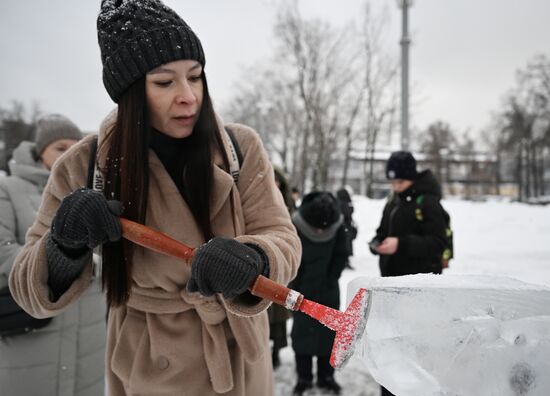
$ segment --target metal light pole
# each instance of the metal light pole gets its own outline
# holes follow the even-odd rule
[[[401,146],[402,150],[409,150],[410,143],[409,124],[409,46],[411,42],[408,31],[408,9],[412,6],[413,0],[397,0],[398,5],[402,10],[402,35],[400,43],[401,47]]]

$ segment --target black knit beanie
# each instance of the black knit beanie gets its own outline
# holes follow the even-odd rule
[[[406,151],[397,151],[392,153],[386,164],[386,177],[391,180],[396,179],[415,180],[418,175],[416,168],[416,160],[410,152]]]
[[[205,62],[204,54],[200,41],[188,25],[171,9],[158,0],[103,0],[97,22],[98,38],[103,66],[103,82],[108,93],[114,102],[118,102],[119,98],[131,85],[153,69],[163,64],[182,59],[197,60],[204,68]]]
[[[306,195],[303,199],[299,208],[299,212],[302,218],[312,227],[320,229],[325,229],[337,222],[341,215],[339,206],[334,196],[330,192],[313,192]]]

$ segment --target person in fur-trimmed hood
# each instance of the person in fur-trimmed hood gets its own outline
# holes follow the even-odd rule
[[[207,88],[204,51],[197,36],[178,14],[157,0],[103,0],[98,19],[98,34],[103,66],[103,83],[118,109],[101,127],[96,161],[104,180],[103,193],[86,188],[93,136],[74,146],[54,167],[37,216],[11,272],[9,285],[18,303],[37,318],[56,315],[67,309],[89,287],[92,275],[92,248],[102,245],[103,281],[109,306],[106,363],[109,396],[136,395],[269,395],[274,392],[268,334],[267,300],[254,297],[247,289],[259,274],[286,285],[296,274],[301,252],[300,242],[273,176],[273,169],[257,133],[244,125],[229,124],[243,156],[237,181],[232,176],[235,164],[230,137],[214,111]],[[122,241],[119,215],[159,230],[197,250],[189,264]]]
[[[106,307],[99,283],[95,281],[78,302],[53,319],[33,320],[22,311],[0,318],[0,326],[4,335],[0,337],[0,392],[3,396],[36,395],[80,396],[103,393],[104,386],[105,324]],[[25,234],[34,221],[38,211],[42,195],[53,165],[63,153],[82,138],[81,130],[68,118],[59,114],[49,114],[41,117],[37,122],[34,141],[24,141],[17,147],[9,164],[10,176],[0,179],[0,291],[4,296],[8,286],[8,276],[17,256],[25,242]],[[8,302],[3,298],[2,303]]]
[[[303,199],[301,205],[292,217],[302,243],[302,256],[297,278],[292,282],[291,287],[303,294],[306,298],[339,310],[340,294],[338,281],[344,268],[348,255],[346,230],[337,200],[330,192],[321,191],[309,193]],[[334,378],[334,370],[330,365],[329,361],[334,338],[334,332],[310,317],[300,312],[293,312],[294,321],[291,333],[292,347],[295,353],[296,367],[298,379],[294,389],[294,395],[301,395],[313,386],[312,358],[317,357],[317,387],[339,395],[341,388]]]

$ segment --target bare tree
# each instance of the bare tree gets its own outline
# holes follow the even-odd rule
[[[4,143],[4,148],[2,157],[0,160],[0,169],[8,170],[7,164],[11,157],[14,149],[24,140],[34,140],[34,131],[36,123],[41,113],[40,105],[35,101],[28,110],[23,103],[16,101],[12,101],[11,108],[0,108],[0,136]]]
[[[490,127],[481,132],[481,137],[482,141],[488,148],[489,152],[494,153],[495,157],[494,167],[492,169],[493,173],[492,178],[495,195],[500,195],[501,191],[500,189],[502,181],[501,175],[502,169],[502,160],[504,153],[504,148],[505,144],[503,136],[499,131],[501,131],[503,127],[498,123],[502,120],[495,118]]]
[[[396,108],[397,94],[395,87],[398,65],[396,61],[391,59],[382,49],[384,29],[387,25],[387,19],[384,14],[374,15],[368,1],[364,7],[362,26],[361,46],[364,69],[365,106],[366,122],[363,128],[363,136],[366,160],[363,167],[363,179],[366,180],[363,193],[372,197],[374,162],[377,142],[381,133],[390,133],[393,127]]]
[[[548,157],[550,150],[550,57],[540,54],[533,57],[528,63],[525,69],[518,71],[518,87],[516,95],[519,100],[533,119],[532,131],[526,143],[526,164],[528,168],[526,175],[529,187],[527,192],[528,196],[539,196],[545,194],[544,163],[545,157]]]
[[[521,105],[515,97],[508,98],[508,108],[502,113],[503,121],[503,127],[502,132],[505,144],[505,149],[511,152],[515,152],[516,164],[516,180],[518,187],[518,200],[522,201],[529,197],[531,188],[530,181],[531,181],[528,162],[529,158],[528,151],[531,146],[532,133],[535,117],[529,113],[525,107]]]
[[[428,127],[420,136],[420,145],[421,151],[425,152],[433,165],[433,169],[438,179],[443,182],[443,173],[448,174],[448,165],[444,160],[444,155],[456,150],[457,140],[454,132],[448,124],[442,121],[436,121],[428,126]]]
[[[524,200],[545,194],[544,163],[548,158],[550,150],[550,59],[543,55],[537,55],[530,60],[525,68],[518,71],[516,87],[508,94],[504,102],[504,108],[500,113],[500,131],[504,149],[509,152],[514,153],[516,164],[516,180],[518,187],[518,200]]]
[[[473,184],[476,182],[483,182],[480,178],[478,166],[476,158],[475,143],[467,131],[458,142],[457,152],[460,156],[462,161],[466,165],[467,169],[464,179],[462,181],[465,187],[464,192],[464,196],[466,199],[470,199],[474,193],[473,190]],[[443,163],[440,168],[441,180],[442,184],[449,180],[448,177],[449,167],[445,160],[444,156],[442,154],[442,159]]]
[[[300,159],[296,177],[298,183],[304,191],[309,176],[312,188],[327,188],[329,169],[335,150],[337,139],[343,129],[342,110],[347,91],[354,81],[354,73],[348,72],[354,59],[349,43],[351,42],[349,29],[336,29],[322,20],[306,20],[300,15],[296,3],[287,3],[279,12],[276,28],[277,36],[280,41],[278,51],[278,58],[283,60],[283,67],[287,68],[289,76],[296,86],[304,115],[303,130],[299,141],[300,149],[299,155]]]
[[[244,74],[251,77],[242,80],[235,88],[235,93],[229,105],[222,113],[230,114],[232,120],[251,126],[258,131],[272,160],[280,165],[286,174],[291,176],[289,181],[293,186],[296,182],[295,177],[298,166],[300,145],[295,143],[299,140],[304,128],[304,120],[302,107],[295,87],[287,76],[281,73],[281,69],[257,65],[248,69]]]
[[[251,125],[259,131],[272,158],[280,161],[292,184],[303,191],[310,188],[330,189],[329,181],[336,162],[343,159],[344,165],[342,185],[346,183],[350,154],[363,141],[368,142],[368,148],[374,146],[379,132],[390,128],[395,110],[395,102],[387,99],[396,97],[391,88],[397,67],[382,55],[380,37],[384,24],[374,19],[367,7],[362,34],[357,34],[352,24],[339,29],[319,19],[305,20],[300,14],[296,3],[287,2],[280,8],[275,28],[275,42],[276,46],[272,61],[262,66],[254,66],[247,71],[248,78],[235,89],[236,94],[227,110],[233,119]]]

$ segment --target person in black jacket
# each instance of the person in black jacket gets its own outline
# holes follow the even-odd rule
[[[340,188],[336,193],[336,197],[338,201],[343,217],[344,223],[346,230],[346,235],[348,255],[346,262],[345,268],[352,269],[355,269],[351,266],[349,257],[353,256],[353,242],[357,236],[358,232],[358,228],[356,224],[353,219],[354,206],[349,191],[345,188]]]
[[[441,259],[446,239],[446,226],[443,209],[440,204],[441,194],[441,187],[430,170],[418,173],[416,169],[416,161],[410,152],[399,151],[391,154],[386,166],[386,176],[390,180],[393,190],[383,211],[382,219],[375,236],[369,244],[372,253],[380,255],[380,268],[382,276],[395,276],[420,273],[442,273]]]
[[[290,314],[288,310],[282,306],[277,304],[271,304],[268,309],[268,315],[270,331],[270,339],[272,342],[272,362],[274,370],[280,366],[279,351],[288,345],[287,338],[287,330],[286,321],[290,318]],[[287,180],[283,170],[275,166],[274,169],[275,182],[283,197],[286,206],[290,214],[294,213],[295,207],[294,201],[291,197]]]
[[[375,236],[368,245],[372,253],[380,255],[379,265],[382,276],[396,276],[420,273],[433,273],[440,274],[442,270],[441,258],[445,246],[446,236],[446,226],[443,209],[440,204],[441,195],[441,187],[430,170],[426,170],[418,173],[416,169],[416,160],[410,152],[404,151],[393,152],[386,164],[386,177],[391,181],[392,191],[384,208],[382,219]],[[382,396],[392,394],[382,387]]]
[[[306,298],[338,310],[340,293],[338,281],[344,268],[348,254],[346,244],[346,232],[339,206],[334,196],[328,192],[312,192],[304,197],[301,206],[293,215],[293,222],[297,229],[302,245],[302,257],[297,276],[290,286],[303,294]],[[294,395],[302,395],[304,391],[313,387],[312,376],[313,355],[317,357],[317,387],[335,394],[340,394],[341,388],[334,378],[334,370],[328,363],[334,339],[334,332],[308,316],[300,312],[293,312],[294,319],[291,333],[292,345],[295,355],[298,380],[294,390]]]

